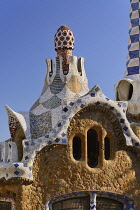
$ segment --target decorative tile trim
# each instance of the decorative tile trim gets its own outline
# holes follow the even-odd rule
[[[139,12],[140,4],[139,0],[134,1],[136,2],[130,1],[131,5],[130,12],[130,27],[129,34],[130,34],[128,50],[129,49],[127,64],[127,75],[139,74],[139,69],[140,63],[138,58],[137,65],[135,61],[133,63],[133,60],[140,57],[139,51],[140,43],[139,45],[140,39],[139,37],[140,31],[139,27],[140,23],[140,17]],[[129,66],[129,64],[131,61],[131,66]],[[135,42],[135,47],[134,45]]]
[[[111,199],[118,201],[123,204],[124,204],[124,210],[134,210],[134,201],[130,198],[124,195],[119,194],[111,192],[105,191],[98,191],[94,190],[96,191],[83,191],[75,192],[67,194],[64,194],[53,198],[49,201],[46,202],[46,210],[51,210],[52,208],[52,203],[67,199],[74,198],[78,197],[85,196],[89,195],[90,197],[90,210],[96,210],[96,198],[99,197],[103,197]]]
[[[99,86],[95,85],[93,89],[89,91],[89,93],[75,101],[69,102],[69,104],[63,108],[62,112],[61,113],[61,118],[56,124],[55,128],[54,128],[48,133],[46,133],[46,135],[36,139],[32,140],[23,140],[23,148],[24,152],[22,162],[17,163],[20,165],[15,169],[15,163],[7,164],[5,169],[4,165],[2,166],[1,164],[2,173],[0,174],[0,178],[5,176],[7,180],[8,179],[12,177],[25,177],[32,180],[33,179],[32,172],[32,167],[34,159],[36,155],[43,148],[48,145],[59,144],[66,144],[68,143],[67,134],[67,130],[71,120],[77,112],[78,112],[85,107],[92,106],[92,105],[96,106],[105,107],[113,113],[120,122],[120,124],[122,128],[123,135],[125,136],[126,141],[126,145],[136,146],[140,146],[140,141],[138,137],[134,134],[126,117],[127,103],[123,102],[119,102],[113,101],[105,96],[102,92]],[[28,163],[28,166],[25,167],[24,163]]]

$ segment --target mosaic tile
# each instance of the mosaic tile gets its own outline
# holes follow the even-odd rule
[[[14,174],[19,175],[19,171],[15,171]]]
[[[65,85],[64,81],[63,83],[60,77],[60,70],[58,66],[59,61],[60,62],[58,58],[57,60],[57,65],[56,74],[53,81],[50,85],[50,89],[53,94],[59,94],[57,93],[61,92]]]
[[[62,110],[65,112],[69,111],[68,110],[68,108],[66,107]]]
[[[32,139],[35,139],[40,137],[44,135],[52,129],[51,118],[51,113],[49,112],[47,112],[42,114],[38,116],[37,116],[31,113],[30,112],[30,116],[31,128],[30,127]]]
[[[61,105],[61,99],[56,96],[54,96],[48,100],[47,101],[42,103],[43,106],[48,109],[52,109],[56,108]]]

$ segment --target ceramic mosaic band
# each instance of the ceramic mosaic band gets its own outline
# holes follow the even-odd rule
[[[52,205],[55,203],[61,202],[75,198],[79,198],[79,200],[82,195],[82,199],[85,199],[88,195],[90,199],[90,210],[103,209],[103,207],[107,207],[105,208],[106,210],[108,206],[110,210],[111,209],[118,209],[116,208],[114,207],[118,207],[120,210],[120,204],[122,204],[121,206],[123,209],[124,210],[134,210],[134,201],[130,198],[126,196],[119,194],[106,191],[81,191],[77,192],[66,194],[61,195],[53,198],[49,201],[46,202],[46,210],[53,210]],[[103,201],[100,201],[100,205],[98,200],[98,208],[96,205],[96,200],[99,198],[103,199]],[[104,202],[105,200],[109,202]],[[78,207],[77,209],[79,209]]]
[[[140,16],[139,12],[140,4],[139,0],[130,0],[131,4],[130,13],[130,26],[129,35],[130,35],[128,47],[129,53],[127,59],[127,75],[130,75],[139,74],[139,70],[140,62],[139,60],[140,56],[139,50],[140,46],[139,42],[140,42],[139,34],[140,34],[139,28],[140,22]]]
[[[96,210],[96,201],[97,193],[93,192],[91,192],[90,201],[90,210]]]

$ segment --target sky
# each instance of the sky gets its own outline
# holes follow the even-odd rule
[[[126,57],[128,53],[128,40],[129,36],[128,32],[129,28],[129,16],[130,0],[71,0],[69,1],[63,0],[0,0],[0,86],[0,141],[4,141],[10,138],[7,113],[4,106],[7,105],[11,107],[14,111],[28,111],[40,95],[43,87],[43,83],[46,72],[45,58],[55,59],[56,53],[54,49],[54,36],[58,28],[62,25],[66,25],[73,31],[75,38],[75,49],[72,51],[74,56],[85,58],[85,68],[90,88],[97,84],[99,85],[105,95],[113,100],[115,97],[114,85],[123,77],[126,70]]]

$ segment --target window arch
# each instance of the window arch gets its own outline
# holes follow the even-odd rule
[[[89,129],[87,132],[87,158],[88,166],[92,168],[96,167],[98,164],[99,147],[99,144],[97,132],[93,129]]]
[[[107,163],[105,162],[111,160],[114,156],[114,148],[113,138],[110,133],[111,132],[107,132],[102,126],[102,125],[96,123],[84,130],[83,133],[77,133],[71,137],[71,156],[74,160],[79,161],[84,161],[84,164],[89,167],[91,168],[102,167]]]
[[[75,160],[80,160],[82,156],[82,141],[80,137],[78,136],[74,136],[73,141],[73,156]]]

